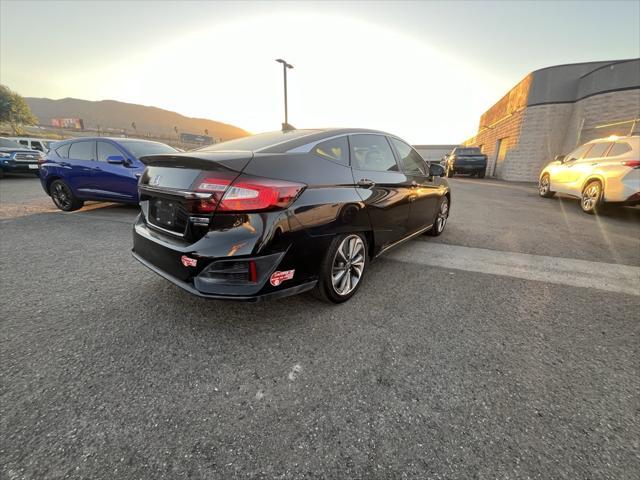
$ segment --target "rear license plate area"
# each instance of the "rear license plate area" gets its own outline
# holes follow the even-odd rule
[[[185,233],[188,221],[188,214],[184,212],[184,208],[178,201],[159,198],[150,199],[149,206],[149,222],[154,226],[182,235]]]

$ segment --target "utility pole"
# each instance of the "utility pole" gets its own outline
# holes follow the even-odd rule
[[[295,129],[288,122],[288,110],[287,87],[287,69],[292,69],[294,66],[281,59],[276,59],[276,62],[283,64],[284,84],[284,104],[285,120],[282,126],[282,131],[291,130]]]

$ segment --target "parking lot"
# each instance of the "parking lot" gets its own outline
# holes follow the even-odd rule
[[[131,257],[131,227],[137,208],[95,203],[71,214],[57,211],[34,177],[17,177],[0,180],[0,220],[2,275],[1,385],[2,478],[380,478],[635,478],[640,468],[638,431],[640,271],[640,208],[626,208],[597,218],[582,213],[575,199],[539,199],[534,185],[465,178],[452,178],[452,213],[443,236],[410,241],[372,264],[362,288],[351,301],[334,307],[304,295],[257,304],[210,301],[191,296],[144,268]]]

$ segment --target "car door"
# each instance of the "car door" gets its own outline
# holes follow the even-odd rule
[[[593,172],[596,167],[603,161],[606,154],[609,150],[613,143],[614,142],[597,142],[599,143],[594,143],[582,159],[576,161],[571,170],[572,173],[567,183],[567,190],[574,195],[578,196],[581,195],[584,182]]]
[[[561,164],[553,165],[550,169],[550,177],[552,190],[562,193],[572,193],[569,184],[573,181],[575,181],[576,171],[575,167],[578,161],[581,160],[584,155],[591,148],[592,144],[586,144],[579,147],[567,155],[566,155]]]
[[[93,188],[93,171],[96,161],[96,142],[93,140],[79,140],[74,142],[70,145],[68,159],[63,159],[60,163],[65,173],[65,177],[73,191],[83,197],[91,196]]]
[[[411,233],[425,228],[432,224],[436,214],[436,210],[440,196],[440,184],[434,178],[430,176],[428,166],[419,154],[409,145],[403,141],[394,137],[388,137],[398,156],[400,167],[407,177],[411,185],[410,210],[409,214],[408,231]]]
[[[114,142],[107,140],[99,140],[97,143],[97,158],[96,167],[94,173],[95,194],[101,198],[110,199],[118,201],[135,201],[137,197],[137,178],[135,174],[140,170],[133,168],[129,155]],[[119,163],[110,163],[108,159],[114,162],[118,159]]]
[[[409,179],[399,168],[391,147],[385,135],[369,134],[351,134],[349,138],[352,170],[357,191],[365,204],[374,233],[376,246],[381,248],[404,238],[408,233],[408,227],[410,207],[410,199],[413,193]]]

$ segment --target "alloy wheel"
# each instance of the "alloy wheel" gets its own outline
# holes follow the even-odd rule
[[[447,220],[449,207],[448,202],[448,198],[444,197],[440,206],[438,214],[436,218],[436,228],[440,233],[444,230]]]
[[[587,211],[591,211],[595,209],[599,200],[601,192],[601,188],[599,182],[592,182],[585,188],[582,195],[581,204],[583,210]]]
[[[541,178],[541,179],[539,183],[539,192],[540,196],[544,196],[548,194],[549,192],[550,186],[549,177],[546,175]]]
[[[66,185],[59,181],[54,184],[52,191],[52,197],[54,202],[60,209],[65,210],[71,208],[72,200],[71,193]]]
[[[340,295],[347,295],[353,291],[361,280],[365,265],[365,247],[362,238],[358,235],[349,235],[339,245],[334,258],[331,271],[331,280],[334,291]]]

